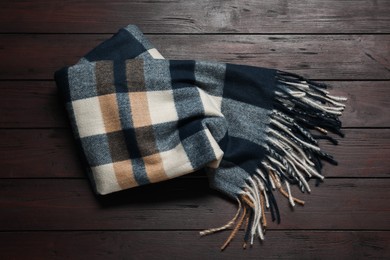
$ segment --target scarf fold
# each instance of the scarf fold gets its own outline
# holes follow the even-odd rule
[[[237,201],[239,208],[235,217],[224,226],[203,231],[201,236],[233,227],[233,232],[222,247],[223,250],[245,222],[244,244],[252,244],[256,237],[263,239],[267,221],[264,211],[269,210],[273,221],[280,222],[280,215],[273,191],[277,190],[283,194],[292,206],[305,203],[292,195],[292,186],[296,186],[303,192],[310,192],[308,180],[312,178],[323,180],[321,159],[337,165],[335,160],[318,146],[318,139],[326,139],[333,143],[338,144],[326,131],[330,131],[342,136],[339,117],[343,111],[345,98],[330,95],[326,85],[308,80],[298,75],[273,69],[208,61],[182,60],[165,60],[135,25],[129,25],[85,55],[77,64],[57,71],[55,77],[58,88],[64,99],[76,141],[86,164],[87,171],[97,193],[102,195],[150,183],[159,182],[206,168],[211,188],[217,189]]]

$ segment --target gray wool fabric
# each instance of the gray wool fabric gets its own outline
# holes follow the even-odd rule
[[[77,64],[58,70],[54,76],[68,112],[75,138],[96,192],[102,195],[138,186],[170,179],[202,169],[206,169],[211,186],[237,201],[239,209],[234,218],[222,227],[205,230],[203,235],[233,227],[233,233],[221,248],[226,247],[241,225],[246,222],[244,241],[252,244],[255,237],[263,238],[264,230],[267,224],[264,212],[269,210],[273,220],[280,222],[280,215],[273,192],[277,190],[288,199],[291,205],[304,203],[292,195],[292,185],[303,192],[311,190],[307,182],[312,178],[321,179],[322,159],[336,164],[333,158],[318,147],[318,139],[325,139],[336,144],[336,140],[327,134],[328,130],[342,136],[339,117],[344,107],[345,98],[330,95],[324,84],[313,82],[298,75],[273,69],[208,61],[186,60],[165,60],[135,25],[129,25],[85,55]]]

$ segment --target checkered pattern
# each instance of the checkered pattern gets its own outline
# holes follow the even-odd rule
[[[55,76],[58,87],[64,98],[73,130],[97,193],[104,194],[173,178],[189,173],[201,168],[207,168],[210,186],[239,201],[240,205],[238,213],[230,223],[220,228],[206,230],[201,234],[209,234],[234,225],[242,207],[243,212],[235,227],[236,231],[246,218],[246,231],[244,242],[253,241],[255,236],[264,237],[265,219],[265,207],[269,208],[273,220],[280,221],[280,216],[273,190],[277,188],[287,198],[292,206],[304,202],[292,196],[290,185],[297,185],[301,191],[311,192],[307,180],[312,177],[323,180],[321,158],[336,164],[332,156],[322,151],[318,145],[317,139],[325,139],[337,143],[330,135],[314,135],[310,131],[314,129],[324,134],[329,130],[342,135],[339,117],[345,106],[342,102],[346,98],[331,96],[325,86],[291,73],[258,67],[192,60],[165,60],[136,27],[129,25],[88,53],[75,65],[58,71]],[[231,235],[222,248],[230,243]]]
[[[129,25],[88,53],[75,65],[58,71],[55,75],[58,87],[64,98],[75,136],[87,164],[88,171],[99,194],[105,194],[141,185],[162,181],[186,174],[205,167],[209,169],[209,177],[211,186],[236,199],[248,180],[265,165],[280,170],[281,181],[286,180],[288,175],[303,187],[302,179],[299,170],[304,166],[317,168],[307,170],[310,174],[321,169],[320,158],[332,158],[318,149],[312,150],[318,144],[306,128],[320,127],[338,131],[341,125],[337,117],[343,107],[338,98],[327,96],[327,92],[320,90],[323,86],[304,79],[300,76],[271,69],[214,62],[187,60],[165,60],[135,25]],[[296,161],[302,154],[298,147],[303,148],[307,158],[311,158],[310,166],[304,161]],[[294,151],[298,154],[293,157],[285,155]],[[266,168],[260,177],[269,174]],[[336,107],[323,106],[327,102]],[[307,142],[313,144],[306,147]],[[269,180],[264,179],[265,185]]]
[[[190,117],[222,117],[220,97],[214,97],[209,95],[202,90],[195,88],[190,92],[177,88],[170,83],[166,85],[154,84],[152,78],[147,85],[144,75],[145,65],[147,70],[155,70],[151,66],[157,66],[157,70],[166,70],[169,66],[169,62],[163,61],[153,64],[148,64],[143,59],[125,60],[124,67],[124,74],[126,85],[116,86],[113,65],[111,61],[97,61],[89,65],[82,64],[76,65],[68,70],[70,102],[68,102],[68,111],[74,115],[74,128],[77,133],[96,182],[98,193],[104,194],[148,183],[158,182],[192,172],[208,163],[212,163],[222,157],[222,152],[207,127],[202,125],[202,121],[184,122]],[[182,121],[182,127],[177,127]],[[175,99],[180,101],[175,103]]]
[[[205,90],[191,86],[189,91],[186,81],[182,81],[183,74],[176,73],[177,78],[173,79],[170,69],[175,66],[194,66],[192,62],[177,62],[173,64],[163,59],[160,53],[143,37],[134,25],[121,30],[117,35],[88,54],[77,64],[55,75],[61,90],[67,98],[66,103],[76,137],[79,141],[93,176],[98,194],[105,194],[149,183],[158,182],[192,172],[208,164],[217,166],[223,153],[205,122],[197,119],[223,117],[221,110],[221,97],[212,95]],[[110,46],[110,41],[119,42],[123,49],[116,49],[117,54],[105,53]],[[223,82],[223,74],[219,81],[212,82],[218,89]],[[127,46],[131,52],[121,57]],[[64,81],[58,80],[62,77],[67,77]]]

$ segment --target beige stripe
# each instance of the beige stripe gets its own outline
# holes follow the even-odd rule
[[[150,146],[147,148],[151,151],[158,151],[155,138],[152,140],[145,140],[145,143],[143,140],[142,130],[136,128],[147,127],[151,127],[152,125],[148,104],[147,96],[145,92],[137,92],[133,93],[129,93],[129,96],[131,108],[132,118],[136,136],[139,141],[139,146],[145,145]],[[151,183],[169,179],[165,173],[161,157],[159,153],[156,153],[151,155],[143,157],[145,168],[148,178]],[[139,147],[140,151],[146,150],[141,147]],[[153,145],[155,147],[150,147]],[[149,139],[152,137],[148,137]]]
[[[157,154],[159,153],[144,157],[145,170],[147,174],[148,178],[151,183],[159,182],[160,181],[167,180],[168,178],[166,174],[165,173],[164,168],[160,154]],[[174,161],[174,158],[170,158],[173,159]]]
[[[149,126],[152,124],[150,115],[148,105],[147,95],[146,92],[132,92],[134,93],[129,93],[130,104],[133,123],[134,128]]]
[[[132,169],[132,167],[131,160],[126,160],[124,161],[116,162],[113,164],[116,178],[119,185],[122,189],[125,189],[138,186],[138,184],[135,179]]]
[[[109,95],[99,96],[99,101],[103,119],[105,127],[106,132],[112,132],[121,130],[121,126],[119,114],[119,109],[117,103],[116,96],[115,94],[111,94]]]

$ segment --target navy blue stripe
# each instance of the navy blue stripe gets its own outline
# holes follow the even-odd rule
[[[254,173],[258,167],[258,163],[264,158],[265,154],[265,149],[261,146],[242,138],[239,138],[226,135],[221,141],[224,153],[223,160],[231,162],[240,167],[249,173]]]
[[[179,138],[193,168],[198,169],[205,166],[205,163],[210,162],[216,159],[213,149],[207,136],[205,130],[205,113],[195,78],[195,61],[187,60],[182,61],[169,61],[169,66],[171,81],[171,86],[173,93],[175,107],[178,115],[178,121],[177,125]]]
[[[122,130],[124,135],[126,146],[129,153],[129,157],[132,159],[137,158],[141,158],[141,153],[139,149],[136,136],[135,129],[131,128],[127,129],[124,129]]]
[[[200,131],[204,129],[203,125],[202,124],[202,120],[205,118],[201,116],[197,116],[199,117],[193,117],[181,119],[179,119],[178,123],[178,127],[180,140],[183,140],[190,136],[191,136]]]
[[[144,160],[141,158],[137,158],[139,159],[133,159],[131,160],[134,177],[139,185],[143,185],[151,183],[147,176],[145,166]]]
[[[172,60],[169,62],[170,64],[171,83],[173,89],[192,87],[196,86],[195,85],[195,61],[187,60],[183,61],[177,60]]]
[[[169,63],[171,82],[175,104],[179,119],[178,122],[178,127],[180,140],[183,140],[203,129],[201,122],[204,114],[202,104],[198,104],[200,97],[195,87],[195,61],[185,60],[187,61],[171,60]],[[182,104],[187,99],[189,103]],[[183,87],[188,89],[182,91]],[[193,96],[183,96],[186,95],[192,95]],[[194,101],[194,104],[190,103]]]
[[[108,60],[119,61],[123,61],[127,59],[131,59],[136,57],[142,53],[146,51],[145,47],[132,35],[125,29],[120,29],[114,36],[107,40],[102,43],[96,47],[86,55],[84,57],[89,61]]]
[[[226,67],[225,81],[223,97],[242,102],[267,109],[271,108],[272,97],[275,84],[275,70],[241,65],[227,64]]]
[[[115,89],[116,93],[128,93],[127,79],[126,76],[126,65],[125,61],[114,61],[113,67],[114,71],[114,75]]]

